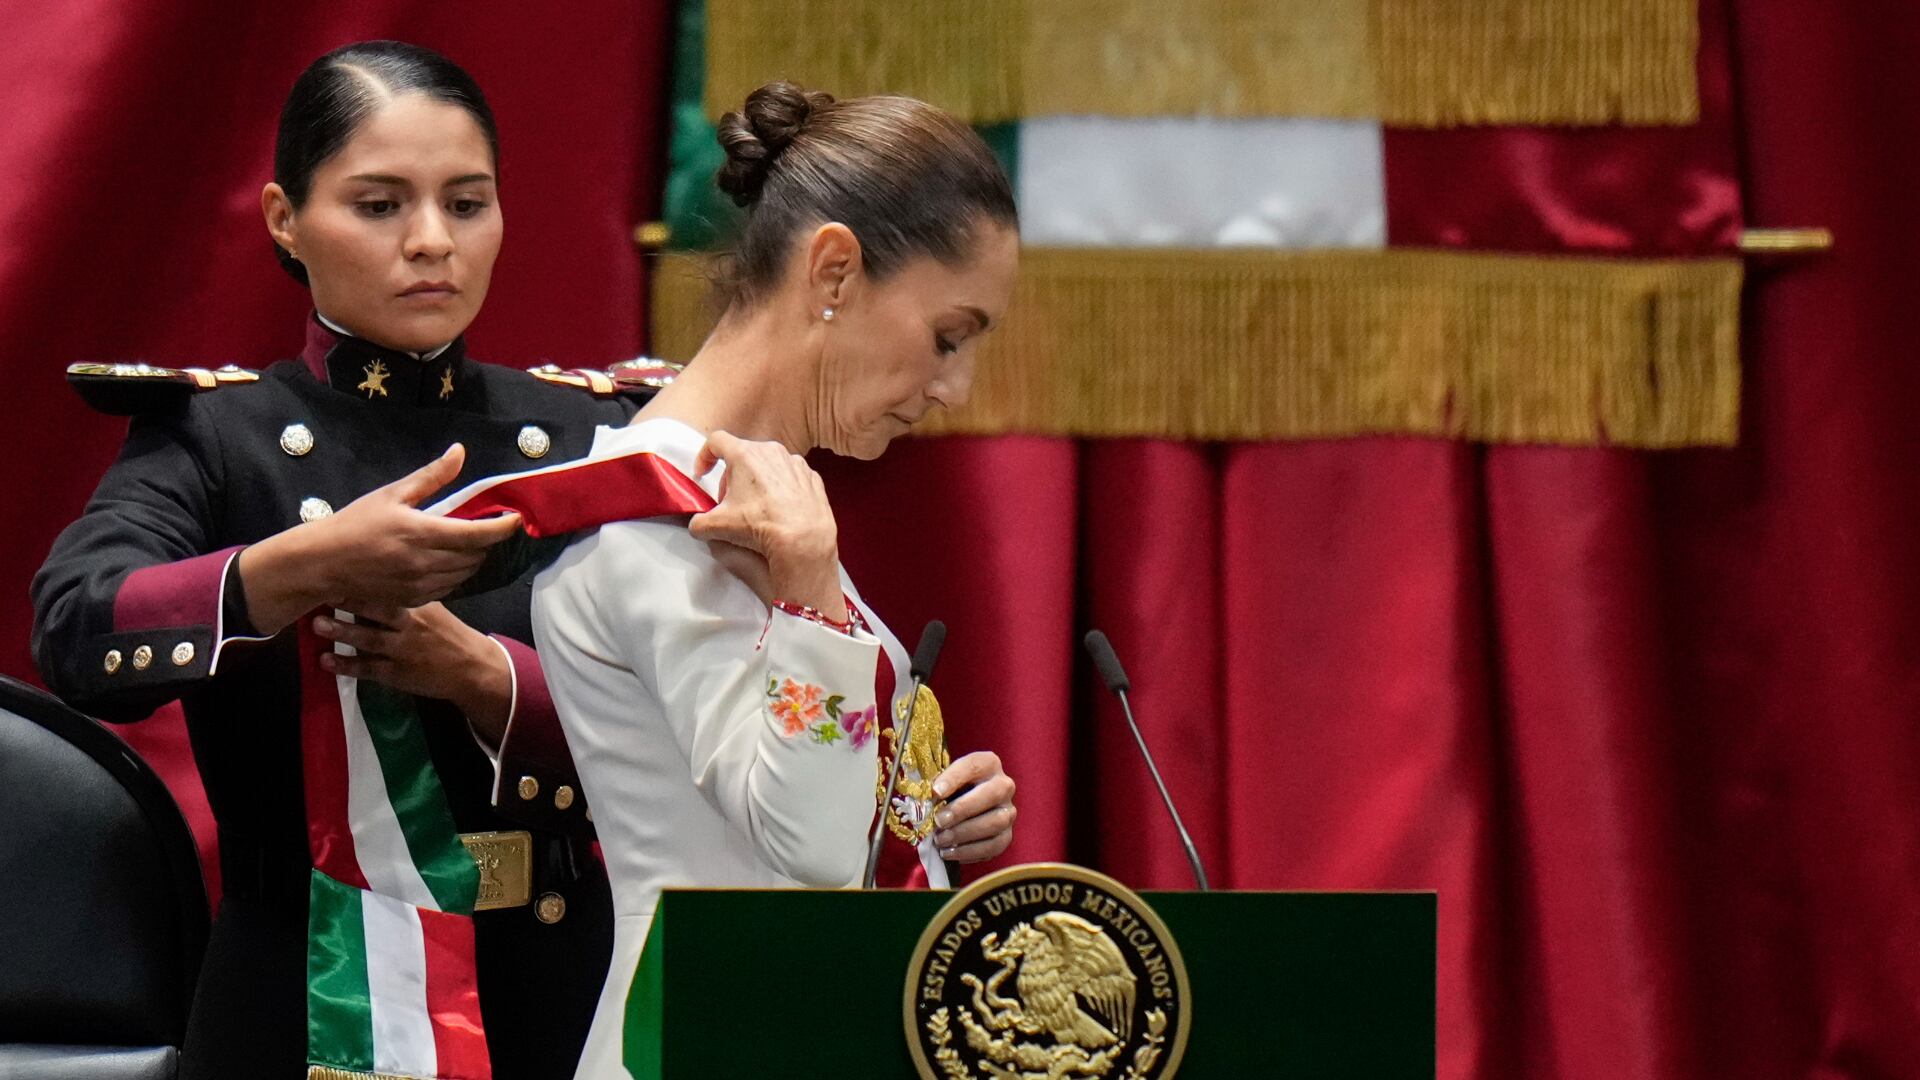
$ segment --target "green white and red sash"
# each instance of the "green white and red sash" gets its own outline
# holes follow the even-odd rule
[[[322,670],[319,659],[326,650],[352,651],[319,638],[303,616],[298,629],[301,670],[303,772],[312,863],[308,922],[308,1059],[310,1080],[378,1077],[408,1080],[491,1080],[491,1067],[479,1003],[472,915],[479,886],[478,870],[458,835],[444,789],[430,759],[415,700],[410,695]],[[510,510],[521,514],[530,536],[554,536],[613,521],[702,512],[715,504],[697,484],[652,454],[571,463],[479,482],[431,509],[451,517],[478,518]]]
[[[696,481],[650,450],[599,458],[585,459],[479,480],[430,507],[428,512],[469,520],[510,512],[521,514],[523,529],[534,539],[557,536],[615,522],[705,512],[716,502]]]
[[[318,659],[329,646],[301,619],[303,768],[313,869],[310,878],[308,954],[308,1064],[312,1077],[373,1076],[447,1080],[490,1080],[491,1071],[479,1005],[471,917],[479,884],[477,867],[458,837],[411,695],[321,670]]]

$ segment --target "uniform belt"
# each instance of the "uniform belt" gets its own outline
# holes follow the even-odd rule
[[[309,889],[311,860],[305,848],[282,844],[269,845],[257,839],[222,832],[219,839],[223,892],[237,899],[304,903]],[[517,830],[460,834],[460,838],[481,874],[475,911],[484,911],[526,906],[533,898],[533,837],[528,831]]]

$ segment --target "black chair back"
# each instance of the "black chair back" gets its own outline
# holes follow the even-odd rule
[[[177,806],[157,775],[107,728],[30,685],[0,675],[0,1078],[172,1075],[172,1050],[180,1045],[209,928],[207,899],[192,836]]]

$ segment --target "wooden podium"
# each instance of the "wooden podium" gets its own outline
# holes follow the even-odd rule
[[[689,890],[666,892],[656,912],[628,1007],[628,1063],[637,1080],[750,1077],[913,1078],[916,1074],[902,1015],[909,964],[926,927],[955,894],[950,892]],[[1429,892],[1217,892],[1141,892],[1176,942],[1188,973],[1190,1030],[1176,1073],[1183,1080],[1351,1078],[1429,1078],[1434,1075],[1436,895]],[[1146,1076],[1163,1075],[1165,1062]]]

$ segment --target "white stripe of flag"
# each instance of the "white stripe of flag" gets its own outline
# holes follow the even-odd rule
[[[1018,128],[1017,191],[1023,241],[1034,246],[1345,248],[1381,248],[1386,243],[1383,134],[1378,123],[1288,118],[1215,119],[1064,116],[1023,120]]]
[[[390,897],[365,891],[361,892],[366,951],[369,1003],[372,1020],[375,1071],[395,1076],[432,1077],[439,1075],[434,1029],[428,1004],[425,943],[419,915],[412,907]]]
[[[357,692],[357,679],[336,675],[336,686],[341,705],[348,760],[348,814],[356,858],[371,891],[438,911],[438,903],[418,869],[390,799],[382,766],[363,717]],[[352,647],[335,644],[336,652],[352,656]],[[335,617],[351,623],[352,614],[336,610]]]

